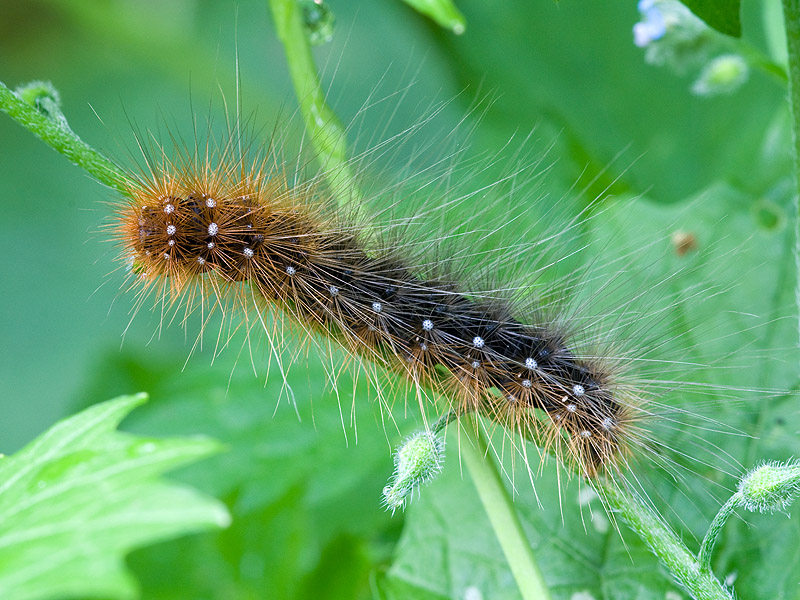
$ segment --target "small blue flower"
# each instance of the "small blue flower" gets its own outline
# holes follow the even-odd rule
[[[643,19],[634,25],[633,30],[634,38],[634,42],[637,47],[644,47],[664,36],[667,30],[664,16],[654,0],[640,0],[638,4],[638,9]]]

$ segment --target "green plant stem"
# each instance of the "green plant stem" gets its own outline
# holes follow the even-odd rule
[[[502,480],[494,459],[489,454],[488,441],[478,428],[478,423],[472,416],[462,417],[463,429],[460,451],[494,531],[524,600],[549,600],[551,596],[514,508],[512,500]]]
[[[269,0],[278,35],[284,46],[294,87],[306,127],[330,185],[337,194],[340,205],[346,199],[358,199],[360,194],[351,191],[354,187],[355,179],[347,163],[347,144],[345,131],[332,111],[325,102],[307,36],[303,26],[299,7],[294,0]],[[468,435],[468,442],[462,447],[467,464],[496,534],[500,542],[524,600],[550,600],[549,593],[496,467],[485,455],[487,447],[485,440]],[[435,424],[437,431],[456,416],[450,412]],[[474,420],[467,418],[465,430],[476,429]]]
[[[347,162],[347,145],[345,132],[332,110],[326,105],[299,8],[294,0],[269,0],[278,34],[285,49],[292,79],[306,126],[324,170],[341,203],[341,194],[352,188],[355,182]],[[551,597],[494,460],[488,454],[488,442],[480,432],[474,416],[463,416],[465,441],[461,445],[461,453],[522,596],[526,600],[547,600]],[[711,573],[701,573],[697,562],[673,532],[641,503],[617,489],[609,488],[607,495],[608,504],[620,512],[633,529],[650,545],[672,571],[677,579],[700,600],[730,600],[730,596]]]
[[[794,207],[795,211],[795,258],[796,272],[800,276],[800,204],[797,199],[800,192],[800,0],[783,0],[784,25],[786,34],[788,61],[789,89],[789,98],[793,124],[795,179]],[[798,277],[795,290],[796,294],[796,303],[800,317],[800,277]],[[800,333],[800,322],[798,322],[798,330]]]
[[[26,102],[0,81],[0,108],[20,124],[101,183],[123,193],[127,192],[126,178],[118,166],[80,139],[66,124],[65,120],[60,122],[39,111],[36,107]]]
[[[309,40],[303,21],[302,9],[295,0],[269,0],[277,34],[284,47],[290,74],[305,126],[318,159],[329,183],[339,201],[350,200],[358,200],[360,196],[354,186],[355,178],[349,166],[347,148],[346,132],[333,110],[327,105],[313,57]]]
[[[333,188],[342,191],[352,188],[354,181],[347,162],[345,133],[334,114],[325,103],[295,0],[270,0],[279,35],[285,46],[293,79],[305,121],[327,176],[334,178]],[[466,443],[461,446],[462,455],[524,599],[529,600],[549,600],[550,596],[495,463],[487,454],[488,444],[472,417],[463,417]],[[692,595],[700,600],[731,600],[731,596],[709,571],[704,570],[673,532],[637,498],[608,482],[595,482],[604,499],[652,549]],[[114,163],[84,142],[67,125],[47,116],[0,83],[0,108],[23,126],[100,182],[123,193],[127,192],[125,175]],[[797,131],[800,118],[800,0],[784,0],[790,63],[790,94],[795,127],[796,171],[800,182],[800,136]]]
[[[457,419],[459,414],[457,411],[450,409],[435,422],[431,425],[430,429],[433,434],[437,435],[441,433],[450,423]]]
[[[759,69],[766,74],[770,76],[778,83],[782,85],[787,85],[787,74],[784,68],[779,64],[773,61],[751,45],[738,39],[736,44],[733,49],[741,54],[750,65]]]
[[[594,482],[597,490],[608,507],[623,519],[633,531],[637,533],[675,577],[696,600],[732,600],[733,597],[714,576],[709,570],[703,569],[700,563],[667,525],[632,492],[621,489],[616,483],[603,479],[599,479]]]
[[[750,68],[757,69],[772,78],[774,82],[782,86],[787,85],[787,73],[783,66],[765,54],[759,49],[742,38],[732,38],[708,27],[701,35],[699,39],[701,42],[741,56],[747,63]]]
[[[711,572],[711,558],[715,544],[724,525],[741,501],[741,493],[737,491],[731,497],[721,508],[712,522],[703,540],[698,556],[698,562],[701,569],[707,572]]]

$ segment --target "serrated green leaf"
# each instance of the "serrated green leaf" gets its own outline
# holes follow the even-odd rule
[[[542,165],[579,190],[592,181],[588,195],[640,193],[642,205],[680,203],[678,211],[639,213],[629,220],[593,219],[617,238],[608,245],[635,254],[626,241],[631,229],[642,228],[643,247],[661,238],[670,223],[696,234],[700,247],[720,246],[701,274],[716,283],[715,270],[728,272],[722,287],[737,291],[733,302],[704,304],[711,323],[722,313],[730,326],[694,341],[693,347],[712,356],[741,348],[742,335],[753,342],[741,371],[754,373],[755,387],[789,387],[792,381],[779,372],[794,371],[795,320],[784,317],[793,300],[792,244],[774,244],[778,236],[790,237],[792,191],[784,90],[754,71],[752,81],[733,96],[709,101],[691,97],[685,82],[647,64],[630,39],[636,3],[512,2],[462,4],[471,26],[469,37],[438,36],[424,19],[411,19],[400,3],[343,3],[339,20],[353,30],[330,90],[346,89],[357,104],[343,111],[355,114],[389,64],[407,64],[410,46],[429,57],[413,78],[419,82],[402,108],[413,110],[434,91],[454,100],[457,121],[476,91],[498,94],[473,142],[495,154],[516,134],[540,123],[536,136],[555,146]],[[2,437],[8,450],[46,414],[42,381],[70,390],[80,381],[105,377],[103,398],[127,388],[159,391],[159,401],[135,413],[139,431],[171,435],[204,431],[237,448],[181,475],[181,479],[216,493],[219,488],[239,514],[232,528],[137,550],[131,562],[149,582],[145,597],[171,600],[176,597],[262,599],[268,590],[295,590],[294,598],[315,597],[299,584],[309,572],[323,574],[320,546],[334,548],[324,527],[332,521],[390,549],[404,518],[399,513],[388,523],[367,510],[391,470],[390,444],[365,442],[364,437],[381,429],[372,416],[359,418],[359,445],[345,448],[336,402],[324,394],[313,393],[314,415],[303,411],[308,398],[299,398],[302,424],[285,405],[272,420],[277,395],[254,378],[228,389],[230,366],[208,369],[209,357],[194,358],[187,372],[180,372],[189,350],[177,325],[143,350],[160,318],[139,314],[120,356],[117,336],[130,317],[121,309],[101,333],[97,319],[116,298],[115,283],[86,301],[111,263],[94,261],[106,251],[75,233],[95,229],[104,211],[74,210],[99,194],[80,173],[37,152],[27,133],[9,125],[1,134],[4,172],[0,180],[9,208],[30,195],[52,201],[30,203],[27,211],[6,210],[4,277],[11,287],[5,296],[6,338],[15,342],[2,363],[4,382],[25,401],[6,406]],[[49,69],[58,64],[65,94],[78,108],[90,100],[106,116],[119,106],[119,85],[108,86],[109,73],[133,93],[123,104],[142,121],[151,122],[154,96],[167,114],[183,115],[187,110],[186,70],[193,68],[193,91],[214,87],[225,68],[229,36],[217,33],[231,18],[228,3],[209,3],[188,20],[160,18],[167,34],[153,37],[147,29],[69,2],[43,22],[39,5],[10,19],[20,31],[38,31],[49,22],[48,46],[73,50],[47,55]],[[588,519],[584,530],[572,486],[564,493],[567,521],[550,495],[539,509],[521,481],[517,502],[531,541],[542,518],[552,526],[538,552],[554,552],[563,546],[585,559],[577,572],[561,571],[547,559],[545,574],[559,600],[590,591],[598,600],[646,598],[639,587],[650,579],[669,586],[670,578],[631,536],[607,547]],[[800,560],[795,544],[799,533],[796,507],[793,519],[746,515],[727,524],[713,566],[720,578],[735,574],[735,588],[741,598],[796,598]],[[730,451],[741,460],[798,456],[797,400],[786,398],[759,404],[760,411],[740,402],[725,410],[747,435],[723,438],[719,452]],[[479,512],[461,511],[439,523],[419,522],[441,487],[426,488],[407,513],[410,534],[427,533],[431,551],[457,551],[464,538],[490,542],[492,535],[468,483],[460,480],[457,455],[451,450],[445,486],[454,486],[436,505],[445,510],[465,503]],[[387,598],[440,599],[448,581],[505,562],[497,545],[439,571],[411,557],[425,548],[408,544],[397,554],[404,578],[389,578]],[[649,493],[675,505],[671,523],[687,520],[685,541],[696,544],[734,478],[709,470],[695,487],[676,492],[647,486]],[[239,40],[245,87],[260,79],[263,51],[263,2],[242,1]],[[32,76],[43,59],[17,36],[4,36],[0,63],[22,81]],[[267,124],[274,106],[286,106],[288,84],[271,65],[269,82],[246,93]],[[614,281],[633,295],[673,274],[644,271],[625,267]],[[143,384],[121,386],[114,368],[139,350],[148,354],[131,367]],[[769,230],[751,214],[763,209],[766,198],[786,215]],[[45,228],[64,260],[29,248]],[[586,584],[585,571],[605,559],[607,588]],[[105,35],[115,43],[113,65],[92,44]],[[77,129],[95,131],[97,118],[71,110]],[[63,17],[66,6],[88,16],[90,26]],[[540,497],[557,485],[552,476],[535,480]],[[338,480],[351,488],[332,498],[322,493]],[[295,386],[318,375],[292,372]],[[223,59],[205,60],[207,50],[219,46]],[[756,316],[773,327],[749,332]],[[113,145],[105,128],[92,139]],[[214,65],[213,74],[194,76],[203,65]],[[45,367],[49,377],[27,385]],[[509,572],[498,581],[513,591]],[[65,310],[71,319],[46,319]],[[675,362],[695,358],[675,351]],[[631,148],[617,163],[613,158],[625,147]],[[110,357],[97,364],[103,347]],[[57,311],[50,299],[59,289]],[[346,421],[351,400],[343,398]],[[356,553],[338,552],[344,562]],[[672,262],[694,261],[691,254]],[[90,60],[96,69],[78,68]],[[571,194],[551,196],[569,202]]]
[[[711,27],[724,34],[736,37],[741,37],[741,0],[682,0],[685,5],[697,16]]]
[[[391,449],[402,436],[390,426],[384,431],[379,422],[378,408],[359,387],[357,398],[342,399],[342,403],[356,402],[353,417],[359,428],[357,445],[352,427],[343,425],[336,396],[325,390],[326,372],[314,363],[295,386],[297,407],[288,405],[280,377],[270,377],[264,386],[250,372],[220,360],[210,367],[203,358],[192,359],[183,371],[183,361],[153,350],[142,352],[116,350],[92,371],[97,375],[88,397],[99,395],[123,381],[126,387],[148,386],[155,400],[131,416],[127,423],[130,430],[177,436],[199,431],[223,442],[230,450],[181,473],[181,479],[227,502],[233,517],[232,527],[141,549],[128,559],[149,600],[171,600],[179,590],[196,590],[202,597],[260,599],[267,588],[271,597],[298,600],[319,597],[334,600],[370,599],[372,571],[386,561],[403,524],[401,515],[393,516],[381,507],[381,491],[392,471]],[[403,428],[403,413],[398,409],[397,422]]]
[[[132,409],[146,401],[146,395],[122,397],[96,405],[58,423],[13,456],[0,459],[0,597],[6,600],[33,600],[74,597],[132,598],[136,596],[137,585],[124,565],[123,556],[133,548],[193,531],[228,525],[227,510],[217,501],[201,495],[193,490],[156,479],[161,473],[218,452],[222,446],[210,439],[157,439],[140,437],[115,431],[116,426]]]

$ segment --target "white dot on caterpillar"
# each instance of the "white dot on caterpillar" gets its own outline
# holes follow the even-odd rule
[[[168,260],[170,259],[170,255],[168,252],[163,254],[163,258],[166,260]]]
[[[427,319],[423,320],[422,325],[423,330],[428,331],[430,331],[434,329],[434,325],[432,321],[430,319]]]
[[[197,259],[198,264],[203,265],[204,265],[206,261],[205,260],[202,256],[198,256]]]
[[[477,369],[481,366],[481,362],[477,360],[473,360],[475,361],[472,361],[471,365],[473,369]]]
[[[216,202],[212,197],[211,199],[210,197],[206,199],[205,203],[207,207],[212,208],[216,207]]]
[[[254,253],[254,252],[251,248],[247,247],[246,246],[243,250],[243,255],[247,258],[249,259],[253,257]]]
[[[208,227],[208,233],[210,236],[214,236],[218,233],[219,229],[218,224],[214,222],[212,222]]]
[[[380,313],[382,310],[382,304],[379,302],[373,302],[372,305],[372,310],[377,313]]]
[[[575,384],[572,389],[574,395],[579,397],[584,395],[585,393],[585,387],[579,384]]]
[[[580,437],[587,439],[593,436],[591,432],[587,430],[584,430],[579,433]]]
[[[423,343],[421,343],[420,346],[419,345],[421,351],[426,351],[428,348],[427,344]]]
[[[476,335],[473,339],[473,346],[476,348],[480,348],[484,347],[485,343],[485,340],[481,337]]]
[[[210,242],[207,244],[207,248],[209,249],[213,249],[215,247],[215,243],[214,242]]]
[[[537,368],[538,364],[536,360],[530,357],[525,360],[525,364],[526,368],[530,370],[534,370]]]
[[[522,386],[526,388],[530,388],[532,387],[532,383],[530,379],[525,379],[521,382],[522,384]]]
[[[169,203],[165,205],[163,209],[164,213],[169,214],[173,213],[175,209],[174,205],[173,205]]]
[[[175,225],[171,224],[167,225],[166,230],[167,234],[171,236],[175,234],[177,230]]]
[[[603,419],[602,424],[603,430],[604,428],[607,432],[613,429],[615,424],[614,420],[610,417],[607,417]]]
[[[339,288],[335,286],[329,286],[329,291],[331,295],[331,296],[335,296],[339,294]]]
[[[285,270],[288,275],[291,276],[295,275],[296,274],[296,270],[295,268],[291,266],[287,266]]]
[[[577,405],[573,404],[568,404],[566,408],[568,412],[575,413],[577,410]]]
[[[174,239],[170,239],[169,241],[168,239],[168,246],[172,247],[173,246],[175,245],[175,241]]]

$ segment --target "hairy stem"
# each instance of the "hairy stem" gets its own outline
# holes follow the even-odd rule
[[[299,8],[294,0],[269,0],[279,37],[284,45],[293,82],[305,123],[324,168],[334,175],[331,184],[335,190],[346,190],[355,183],[347,165],[347,146],[345,132],[331,109],[326,105]],[[522,596],[526,600],[547,600],[551,597],[494,460],[488,454],[488,442],[481,433],[473,416],[463,416],[465,443],[461,444],[460,451]],[[633,529],[650,545],[683,585],[700,600],[730,600],[730,596],[712,574],[700,572],[698,563],[672,531],[640,502],[617,488],[609,487],[606,493],[608,504],[620,512]],[[443,422],[450,421],[449,414]]]
[[[800,0],[783,0],[784,23],[788,55],[789,98],[793,124],[795,183],[794,205],[795,213],[795,263],[797,272],[800,273],[800,204],[798,204],[798,193],[800,189]],[[796,290],[796,301],[800,317],[800,279],[798,279]],[[800,333],[800,321],[797,329]]]
[[[503,482],[495,461],[489,454],[488,442],[480,430],[477,422],[472,416],[462,417],[463,426],[462,433],[465,438],[460,445],[460,453],[463,458],[491,524],[524,600],[549,600],[551,596],[514,508],[513,503]]]
[[[58,118],[39,109],[0,82],[0,108],[20,124],[101,183],[124,193],[127,189],[125,184],[126,178],[118,166],[83,141],[68,126],[66,120],[58,113]]]
[[[300,9],[295,0],[269,0],[278,35],[284,46],[293,83],[306,126],[327,177],[340,202],[361,197],[357,191],[353,192],[355,179],[347,164],[347,144],[345,132],[333,111],[327,106],[313,59],[307,34],[303,27]],[[466,463],[519,588],[525,600],[550,600],[550,595],[496,467],[485,454],[487,447],[485,439],[468,434],[468,442],[462,446]],[[437,432],[455,417],[455,413],[449,412],[433,426]],[[477,428],[467,424],[465,431]],[[465,422],[475,424],[470,417]]]
[[[715,543],[724,525],[741,501],[741,492],[736,492],[721,508],[712,522],[701,545],[698,555],[698,561],[702,570],[710,572],[711,568],[711,557]]]
[[[714,576],[709,570],[703,568],[700,562],[691,553],[671,529],[631,491],[622,489],[616,483],[602,479],[597,479],[595,486],[607,506],[622,518],[633,531],[637,533],[675,577],[696,600],[732,600],[733,596]]]
[[[285,46],[292,76],[306,124],[315,147],[335,189],[342,193],[353,188],[354,179],[348,167],[344,129],[325,103],[298,8],[293,0],[269,0],[280,37]],[[462,455],[521,592],[525,600],[549,600],[550,596],[495,463],[487,454],[488,444],[472,417],[463,417],[466,442],[461,447]],[[651,548],[693,596],[699,600],[730,600],[732,596],[703,565],[707,563],[714,537],[710,531],[699,561],[695,559],[670,528],[632,494],[609,482],[597,481],[596,485],[607,505],[624,519],[628,524]],[[104,185],[126,194],[126,177],[118,166],[80,139],[68,126],[65,119],[48,115],[0,82],[0,109]],[[800,0],[784,0],[790,69],[790,95],[794,119],[797,178],[800,182],[800,32]]]

